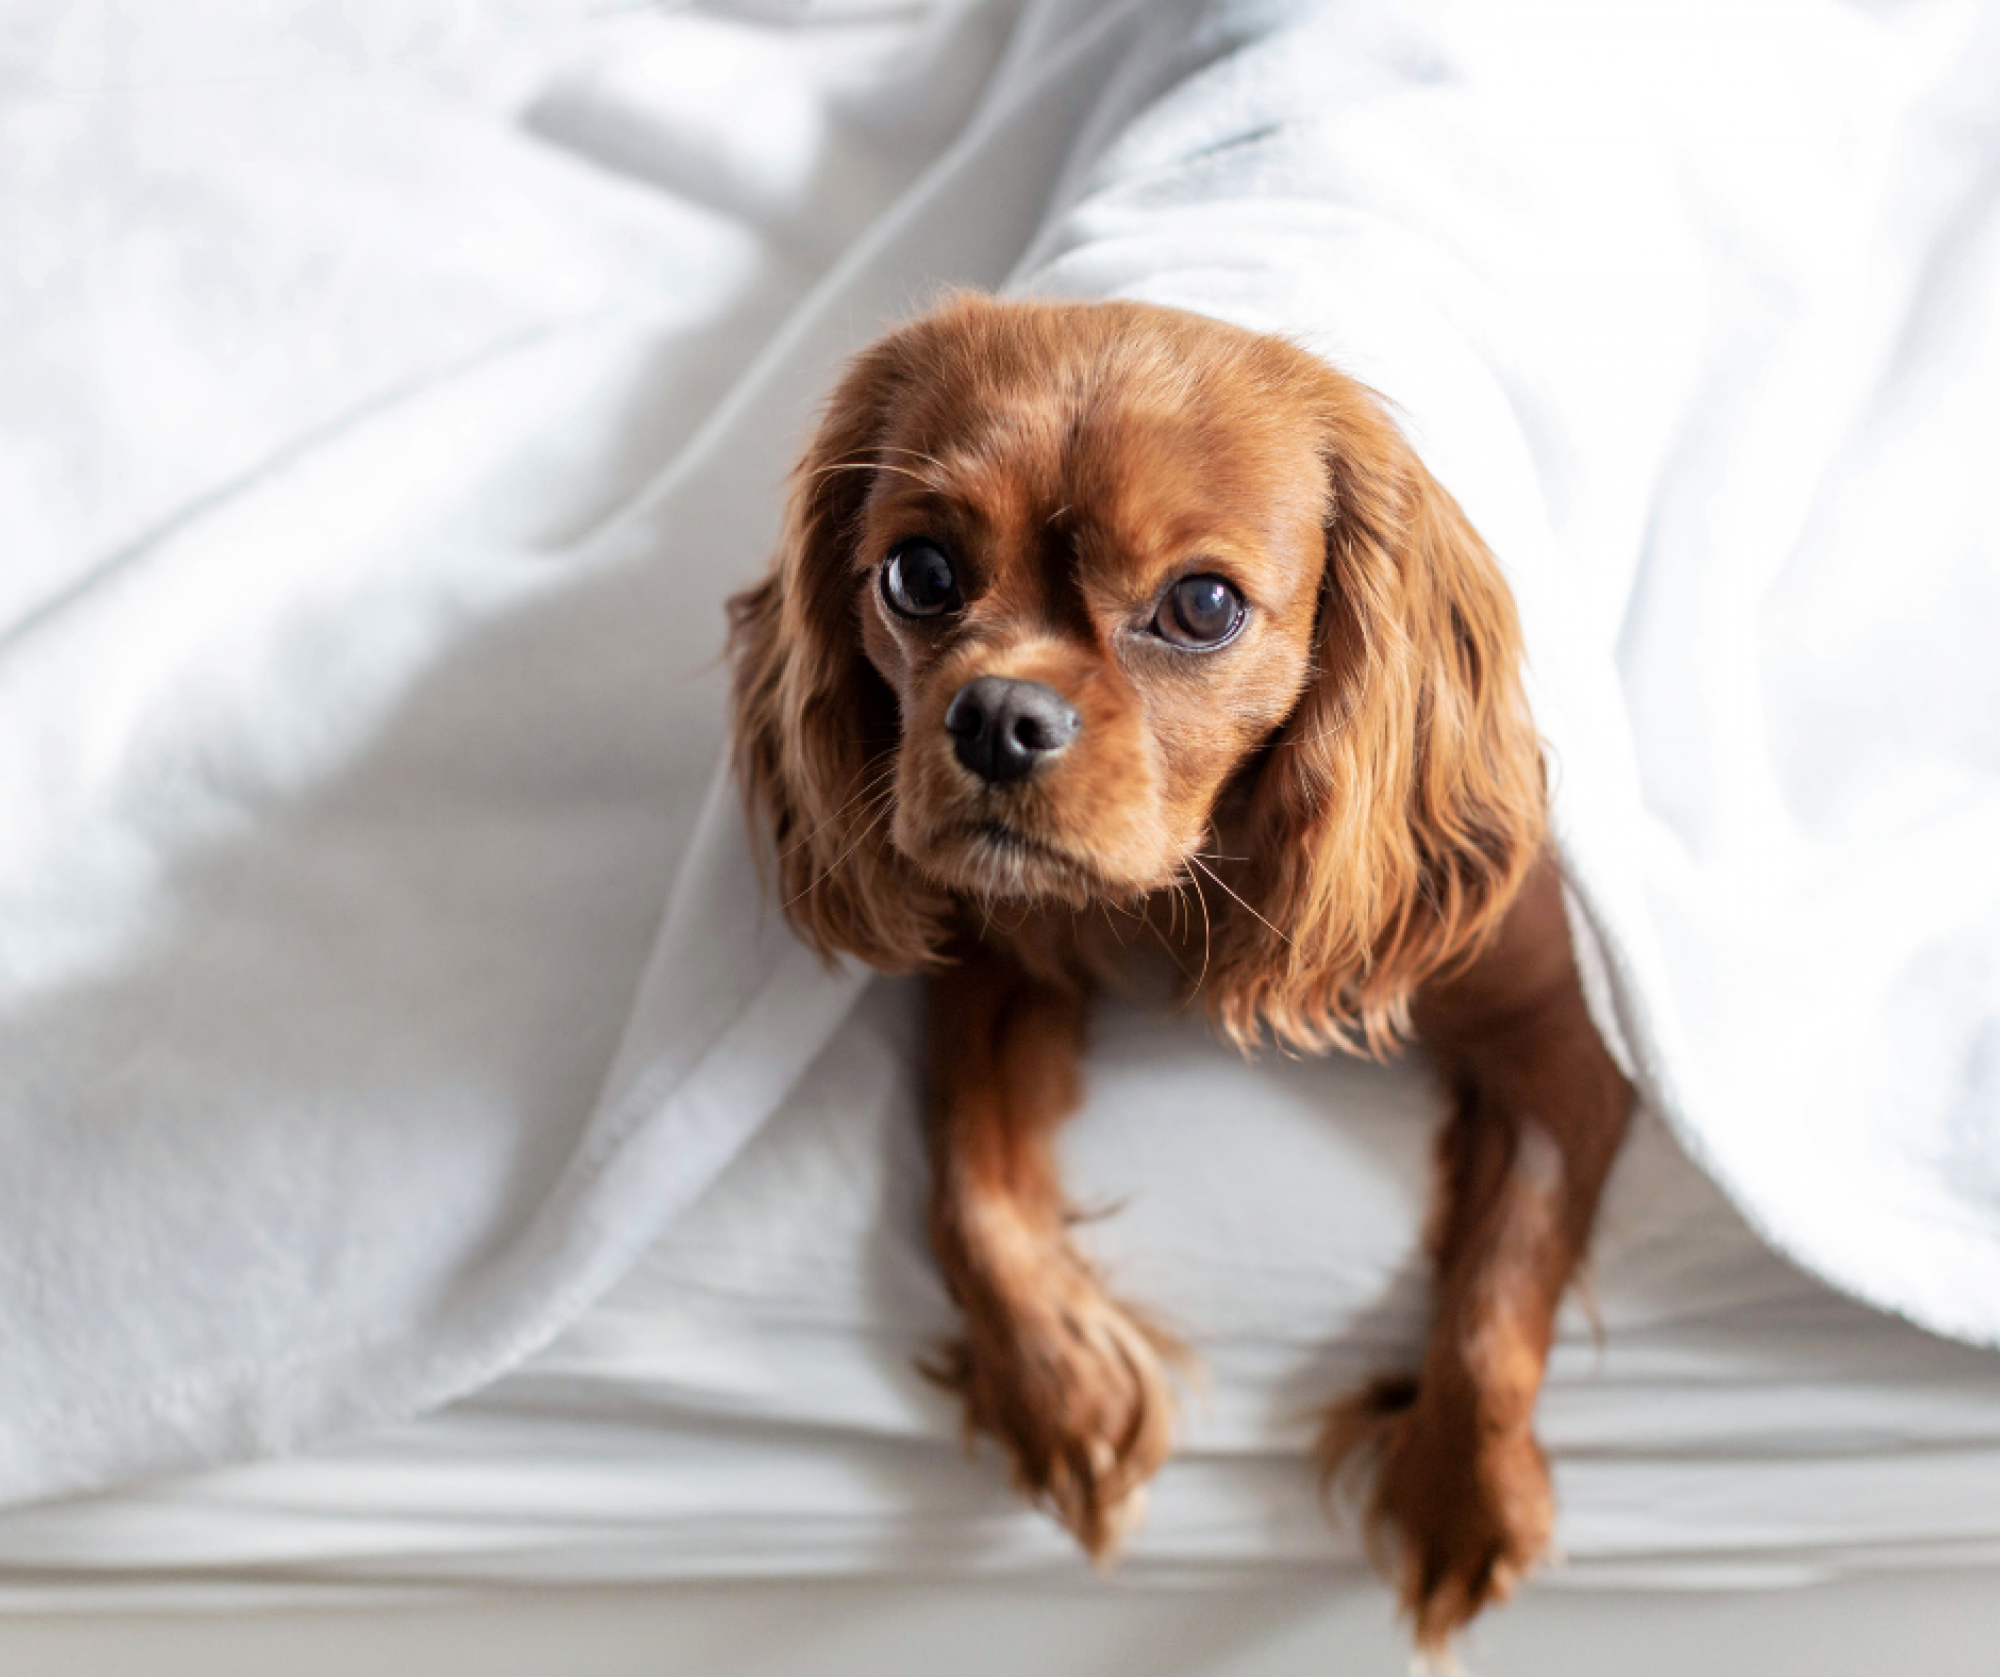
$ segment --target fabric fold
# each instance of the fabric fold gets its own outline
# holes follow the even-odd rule
[[[885,102],[910,63],[955,65],[960,121],[921,111],[925,150],[896,173],[893,122],[871,107],[866,175],[797,246],[843,253],[810,282],[744,229],[711,245],[650,214],[632,148],[652,132],[626,108],[590,114],[588,74],[538,108],[546,140],[586,135],[622,172],[580,194],[650,262],[644,283],[552,291],[574,305],[265,472],[0,648],[0,1143],[1,1495],[18,1500],[297,1445],[438,1405],[492,1380],[576,1320],[783,1102],[866,986],[807,957],[763,892],[720,757],[722,600],[762,567],[789,458],[841,357],[954,281],[1078,298],[1141,297],[1291,335],[1378,389],[1499,556],[1521,603],[1567,873],[1649,1103],[1767,1241],[1840,1288],[1948,1335],[2000,1343],[2000,697],[1990,656],[1997,530],[1973,461],[2000,436],[1999,10],[1952,0],[1885,13],[1803,1],[1752,23],[1720,4],[1620,11],[1128,0],[992,0],[936,12],[924,56],[877,65]],[[812,211],[777,154],[742,159],[768,218]],[[650,355],[686,405],[649,406]],[[505,248],[528,250],[557,223],[530,215]],[[694,281],[745,263],[720,304]]]

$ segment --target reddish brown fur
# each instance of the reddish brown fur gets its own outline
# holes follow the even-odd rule
[[[1093,1556],[1109,1556],[1141,1510],[1145,1483],[1169,1453],[1175,1407],[1165,1365],[1185,1353],[1132,1308],[1115,1303],[1067,1238],[1068,1215],[1051,1148],[1056,1127],[1076,1104],[1085,994],[1078,983],[1033,978],[1009,957],[974,945],[933,997],[930,1027],[932,1242],[967,1333],[930,1372],[964,1402],[968,1432],[984,1432],[1007,1445],[1021,1491],[1046,1502]]]
[[[1540,749],[1522,693],[1514,607],[1492,558],[1368,392],[1299,349],[1197,317],[1135,304],[1029,306],[964,296],[875,344],[848,368],[796,479],[773,574],[734,601],[739,773],[755,814],[772,828],[786,912],[818,950],[931,974],[933,1241],[968,1330],[938,1372],[963,1397],[969,1426],[1002,1442],[1024,1491],[1047,1502],[1095,1555],[1111,1552],[1171,1441],[1170,1341],[1107,1294],[1072,1246],[1049,1139],[1072,1105],[1089,987],[1106,962],[1102,916],[1128,914],[1176,944],[1220,1028],[1238,1043],[1390,1053],[1414,1028],[1434,1045],[1461,1095],[1443,1161],[1436,1326],[1418,1380],[1382,1384],[1333,1413],[1322,1453],[1330,1466],[1364,1440],[1380,1447],[1371,1526],[1398,1546],[1405,1601],[1428,1645],[1505,1591],[1546,1547],[1551,1504],[1531,1420],[1556,1304],[1576,1262],[1631,1099],[1584,1011],[1546,837]],[[1082,717],[1077,739],[1021,783],[988,787],[955,760],[942,715],[965,682],[997,674],[1045,683]],[[1250,604],[1242,633],[1227,647],[1190,655],[1146,631],[1163,589],[1195,573],[1227,575]],[[880,599],[876,571],[896,543],[921,535],[949,551],[967,603],[946,622],[899,619]]]

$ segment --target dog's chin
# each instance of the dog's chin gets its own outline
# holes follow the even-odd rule
[[[954,892],[979,900],[1033,906],[1056,904],[1082,909],[1102,900],[1122,901],[1144,895],[1144,890],[1108,878],[1098,867],[1058,844],[999,819],[968,820],[932,834],[913,858],[925,873]]]

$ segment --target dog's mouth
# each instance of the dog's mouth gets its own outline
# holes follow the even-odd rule
[[[1075,904],[1106,896],[1123,896],[1092,863],[1060,845],[991,815],[950,824],[928,847],[927,866],[951,886],[980,896],[1018,900],[1056,899]]]
[[[965,825],[964,835],[975,841],[989,844],[1001,850],[1033,855],[1066,864],[1074,860],[1044,840],[1018,830],[1004,821],[990,818]]]
[[[962,823],[949,834],[974,850],[1005,858],[1038,862],[1069,870],[1081,875],[1094,875],[1096,870],[1087,862],[1057,844],[996,817],[991,816]]]

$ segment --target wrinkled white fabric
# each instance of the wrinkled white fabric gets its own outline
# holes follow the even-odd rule
[[[2000,974],[1993,514],[1979,496],[2000,361],[1994,10],[1965,4],[1625,10],[997,1],[840,29],[834,68],[748,23],[644,18],[576,40],[560,74],[509,40],[446,97],[424,76],[265,93],[269,107],[27,99],[7,115],[21,222],[66,230],[13,276],[35,331],[8,344],[61,403],[8,398],[4,422],[40,450],[16,473],[0,662],[0,1117],[11,1167],[0,1187],[0,1491],[17,1498],[262,1451],[432,1406],[487,1382],[580,1317],[776,1108],[864,991],[807,960],[758,893],[731,798],[693,817],[718,746],[719,599],[762,566],[783,469],[837,360],[947,279],[1171,302],[1299,336],[1384,392],[1497,551],[1522,601],[1565,856],[1650,1103],[1771,1242],[1847,1290],[1950,1334],[2000,1340]],[[204,369],[241,339],[224,282],[240,274],[249,306],[280,296],[269,384]],[[157,205],[156,247],[116,230]],[[1093,1065],[1112,1108],[1131,1068]],[[289,363],[324,342],[317,385]]]
[[[1650,1101],[1773,1244],[1846,1290],[1949,1335],[2000,1342],[2000,665],[1987,650],[2000,602],[2000,525],[1974,463],[2000,441],[2000,21],[1989,6],[1891,7],[1785,6],[1746,20],[1727,8],[1608,14],[1332,7],[1172,87],[1075,178],[1073,203],[1038,240],[1029,285],[1078,296],[1142,295],[1297,336],[1383,392],[1499,555],[1523,608],[1538,716],[1556,763],[1555,822],[1569,874],[1609,955],[1615,1010]]]
[[[761,409],[730,398],[815,284],[940,155],[995,89],[1016,8],[998,0],[795,34],[697,14],[496,20],[453,51],[390,50],[457,15],[370,12],[387,38],[333,6],[313,14],[329,48],[299,67],[290,32],[232,34],[215,82],[191,76],[174,28],[119,37],[108,59],[66,7],[7,12],[6,192],[0,639],[0,1184],[0,1496],[32,1496],[188,1463],[254,1454],[433,1404],[484,1381],[562,1324],[705,1179],[715,1157],[645,1174],[591,1118],[716,755],[721,597],[769,546],[783,470],[821,374],[764,382]],[[1025,185],[1010,222],[983,203],[958,217],[995,272],[1032,231],[1040,190]],[[726,1020],[730,952],[716,946],[692,976]],[[908,265],[876,306],[899,314],[925,282]],[[707,443],[732,410],[749,438]]]
[[[1087,1575],[1087,1564],[1057,1525],[1015,1495],[992,1449],[966,1454],[956,1407],[916,1372],[954,1323],[924,1230],[925,1162],[911,1063],[920,1039],[915,986],[872,985],[780,1109],[611,1290],[542,1351],[472,1396],[434,1413],[313,1451],[0,1514],[0,1610],[322,1600],[329,1591],[424,1591],[439,1582],[559,1583],[786,1576]],[[1992,1567],[2000,1558],[2000,1360],[1850,1302],[1772,1255],[1650,1119],[1621,1154],[1600,1215],[1587,1292],[1563,1312],[1537,1422],[1556,1477],[1562,1554],[1537,1587],[1756,1588],[1897,1568]],[[1066,1182],[1095,1217],[1078,1234],[1123,1289],[1164,1315],[1203,1357],[1176,1444],[1119,1568],[1126,1581],[1230,1581],[1291,1566],[1334,1588],[1364,1569],[1353,1524],[1325,1518],[1308,1453],[1319,1408],[1368,1375],[1414,1365],[1429,1316],[1420,1233],[1442,1096],[1421,1065],[1221,1055],[1196,1016],[1114,1004],[1093,1031],[1093,1100],[1062,1136]]]

